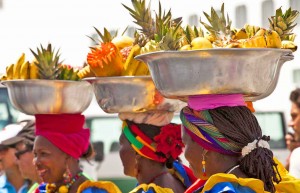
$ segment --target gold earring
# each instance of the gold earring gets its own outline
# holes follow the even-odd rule
[[[69,183],[71,181],[72,177],[72,175],[69,169],[68,165],[66,165],[66,170],[63,175],[64,181],[65,184]]]
[[[202,163],[202,170],[203,176],[206,176],[206,165],[205,158],[205,154],[201,155],[203,156]]]

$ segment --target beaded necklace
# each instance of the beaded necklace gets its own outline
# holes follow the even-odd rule
[[[69,188],[82,176],[83,176],[83,172],[78,172],[70,181],[64,185],[61,185],[58,189],[54,183],[43,183],[40,185],[35,193],[67,193],[69,192]]]

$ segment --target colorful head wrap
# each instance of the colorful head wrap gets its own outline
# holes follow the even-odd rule
[[[182,144],[180,125],[173,124],[169,124],[162,127],[159,135],[155,136],[153,140],[144,134],[135,123],[131,123],[129,128],[127,121],[123,121],[123,132],[125,136],[128,140],[135,151],[142,156],[147,158],[153,160],[164,163],[167,159],[172,157],[175,161],[182,152],[183,142]]]
[[[77,159],[81,157],[87,150],[89,145],[90,134],[90,130],[83,128],[85,121],[85,117],[80,114],[35,114],[36,122],[36,136],[42,136],[49,140],[51,143],[67,154]]]
[[[185,130],[191,137],[192,139],[205,149],[218,152],[224,154],[233,155],[240,154],[241,148],[237,146],[233,143],[228,140],[214,125],[211,117],[208,110],[200,111],[196,111],[188,107],[184,107],[180,113],[180,117]]]

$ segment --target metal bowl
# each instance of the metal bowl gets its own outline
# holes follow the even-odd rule
[[[177,110],[184,104],[178,100],[167,99],[162,96],[156,89],[152,80],[151,76],[117,76],[115,77],[100,77],[88,78],[84,79],[92,84],[94,89],[95,96],[100,107],[107,113],[134,112],[157,111],[170,111],[172,112]]]
[[[90,84],[85,81],[75,81],[53,80],[44,80],[41,79],[37,80],[11,80],[1,82],[8,88],[8,92],[10,100],[13,106],[20,111],[26,114],[32,115],[37,114],[52,114],[75,113],[82,113],[89,105],[92,99],[93,95],[93,90]]]
[[[155,84],[156,88],[160,91],[162,95],[168,98],[180,99],[186,101],[188,96],[206,94],[224,94],[243,93],[246,101],[255,101],[269,96],[274,90],[276,86],[282,64],[287,61],[293,59],[292,51],[285,49],[253,48],[246,49],[246,48],[239,49],[227,48],[212,49],[185,51],[163,51],[144,54],[136,56],[135,59],[140,60],[148,64],[149,70]]]

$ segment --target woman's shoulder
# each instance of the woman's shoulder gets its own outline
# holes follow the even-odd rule
[[[131,191],[129,192],[132,193],[173,193],[173,190],[168,188],[164,188],[157,185],[153,183],[149,184],[142,184],[138,186]]]
[[[77,193],[121,193],[120,189],[113,183],[109,181],[96,181],[86,180],[86,181],[82,183],[79,187],[77,191]]]
[[[204,186],[202,192],[206,192],[210,193],[227,191],[232,192],[237,192],[252,193],[259,192],[263,193],[268,191],[264,191],[264,184],[261,180],[253,178],[239,178],[232,174],[228,174],[220,173],[218,174],[212,175],[207,181]]]

